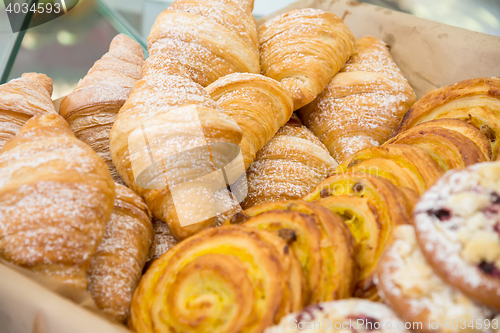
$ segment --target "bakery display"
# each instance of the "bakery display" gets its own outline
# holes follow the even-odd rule
[[[159,14],[150,32],[148,39],[148,51],[150,55],[163,54],[176,59],[182,64],[193,81],[205,87],[219,78],[232,73],[239,72],[260,73],[258,42],[256,24],[252,14],[253,0],[234,1],[220,0],[177,0],[168,8]]]
[[[21,128],[16,136],[5,144],[0,153],[0,254],[1,258],[26,268],[36,273],[84,290],[87,286],[86,274],[91,260],[103,236],[106,223],[112,213],[115,194],[115,186],[106,165],[93,150],[74,136],[65,120],[57,114],[48,113],[40,116],[34,116]]]
[[[279,129],[289,120],[292,115],[293,102],[289,93],[279,82],[262,75],[237,73],[228,75],[217,80],[206,88],[210,95],[224,110],[226,114],[236,121],[243,133],[243,137],[240,143],[245,169],[247,169],[254,160],[258,151],[273,138]]]
[[[380,261],[380,267],[377,275],[378,287],[383,298],[403,320],[419,325],[421,332],[489,332],[488,328],[475,329],[467,324],[478,321],[485,324],[491,318],[494,312],[473,302],[459,291],[449,286],[438,277],[426,261],[418,245],[413,226],[398,226],[394,232],[394,242],[388,249]],[[460,330],[457,324],[455,330],[451,324],[451,329],[444,327],[447,323],[460,322]],[[431,322],[440,322],[441,326],[429,327]]]
[[[404,326],[397,324],[402,322],[390,308],[380,303],[370,301],[366,300],[353,298],[353,299],[328,302],[312,305],[299,312],[284,317],[278,325],[268,328],[264,333],[277,333],[294,332],[301,329],[311,332],[343,332],[362,333],[375,331],[382,332],[408,333]]]
[[[24,73],[21,77],[10,81],[0,86],[0,151],[5,143],[17,134],[21,127],[33,116],[54,113],[56,113],[51,97],[53,88],[51,79],[44,74],[36,73]]]
[[[307,127],[311,129],[325,145],[333,157],[339,161],[344,161],[352,154],[363,149],[378,146],[386,141],[394,131],[401,119],[417,99],[414,92],[393,60],[385,43],[373,37],[363,37],[356,40],[355,52],[340,71],[328,84],[321,94],[310,104],[300,110],[301,117]]]
[[[354,51],[354,36],[348,27],[335,14],[315,9],[308,8],[293,10],[272,18],[260,26],[258,30],[260,49],[260,59],[263,74],[277,80],[291,93],[296,110],[312,101],[317,95],[321,93],[330,80],[343,66]]]
[[[412,106],[398,127],[397,133],[399,133],[421,123],[436,119],[460,119],[478,128],[487,138],[490,142],[492,151],[492,159],[494,160],[498,156],[500,144],[498,136],[500,129],[500,122],[498,114],[499,104],[499,98],[500,78],[493,77],[491,78],[476,78],[462,81],[446,87],[430,91]]]
[[[328,153],[325,147],[314,134],[303,125],[297,116],[292,116],[290,120],[279,130],[272,140],[263,147],[258,153],[255,160],[250,166],[247,172],[248,193],[241,205],[244,210],[254,206],[268,202],[299,199],[335,170],[337,163]]]
[[[471,79],[429,92],[418,102],[406,76],[419,95],[426,92],[419,80],[438,87],[422,73],[414,72],[400,38],[396,46],[388,29],[383,41],[366,35],[355,25],[348,27],[342,21],[353,22],[350,10],[340,17],[318,9],[294,9],[256,26],[252,0],[179,0],[159,15],[149,35],[148,60],[138,42],[119,34],[58,109],[51,104],[51,78],[31,72],[0,87],[0,145],[7,141],[0,153],[0,261],[87,308],[99,311],[117,324],[136,332],[281,332],[293,330],[369,332],[375,330],[458,332],[453,323],[456,319],[461,330],[490,332],[498,327],[500,250],[498,193],[499,179],[497,130],[499,122],[498,78]],[[35,330],[44,330],[47,302],[36,300],[46,308],[37,308],[34,323],[20,319]],[[49,308],[67,322],[74,322],[70,314]],[[432,57],[422,59],[431,68]],[[438,329],[430,323],[440,321]]]
[[[123,322],[127,320],[133,292],[142,275],[142,270],[146,262],[153,239],[153,232],[149,210],[141,198],[131,190],[124,186],[116,184],[116,195],[112,215],[107,223],[104,235],[92,259],[87,276],[89,282],[88,290],[96,304],[104,313],[117,320]]]
[[[141,45],[126,35],[120,34],[113,39],[110,45],[109,50],[101,59],[96,62],[83,79],[79,82],[74,91],[64,98],[61,102],[59,112],[68,122],[76,137],[86,143],[106,162],[115,182],[124,184],[112,162],[109,150],[109,133],[119,110],[123,105],[128,97],[136,81],[141,78],[141,71],[144,60],[144,54]]]
[[[499,198],[500,186],[500,163],[480,163],[461,170],[453,170],[440,179],[436,185],[422,196],[421,200],[415,207],[415,228],[417,239],[424,256],[439,277],[469,297],[498,311],[500,310],[500,298],[497,293],[500,288],[500,250],[500,239],[498,231],[500,202]]]
[[[132,304],[130,326],[137,333],[159,330],[167,332],[192,331],[201,332],[261,332],[267,327],[278,321],[285,314],[302,309],[302,279],[300,265],[289,249],[287,242],[279,237],[270,233],[241,225],[236,225],[205,230],[181,242],[153,263],[142,279],[134,294]]]
[[[270,232],[286,240],[289,244],[292,251],[300,263],[304,275],[303,300],[305,305],[349,297],[352,293],[357,272],[354,262],[354,243],[349,231],[342,221],[339,216],[318,205],[301,201],[286,201],[269,203],[253,207],[242,212],[236,214],[225,224],[241,224]]]

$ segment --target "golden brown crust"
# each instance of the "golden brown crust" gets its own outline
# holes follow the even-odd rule
[[[16,136],[5,145],[0,155],[0,255],[5,259],[36,272],[80,289],[86,289],[87,283],[85,275],[89,267],[91,259],[104,233],[105,225],[111,214],[115,195],[115,187],[107,167],[94,151],[74,136],[65,120],[57,114],[47,114],[40,116],[35,116],[24,125]]]
[[[277,131],[288,121],[292,114],[293,102],[287,90],[283,88],[279,82],[265,76],[256,74],[244,74],[236,73],[225,76],[205,88],[214,100],[224,109],[226,114],[237,122],[243,133],[243,138],[240,145],[246,170],[254,160],[258,151],[273,138]]]
[[[323,90],[330,80],[342,67],[354,50],[354,37],[352,33],[339,17],[334,14],[320,10],[308,8],[289,11],[266,22],[259,27],[260,56],[262,69],[262,73],[282,83],[285,88],[289,90],[294,101],[294,111],[312,101]]]
[[[110,219],[107,223],[104,235],[95,254],[92,259],[90,268],[87,275],[89,282],[88,290],[97,306],[109,316],[124,323],[129,316],[130,305],[132,300],[132,295],[142,275],[142,271],[148,257],[149,250],[153,240],[153,232],[150,213],[143,200],[131,190],[124,186],[116,184],[116,197],[113,212]]]
[[[78,84],[74,91],[62,100],[60,106],[60,115],[66,119],[77,138],[88,144],[106,162],[115,182],[124,184],[112,162],[109,150],[109,133],[119,110],[123,105],[128,97],[136,81],[141,78],[141,69],[144,62],[144,54],[140,45],[128,36],[120,34],[113,38],[108,52],[92,66],[88,73]]]
[[[385,43],[373,37],[363,37],[356,40],[356,50],[344,67],[330,82],[319,96],[311,103],[300,110],[300,114],[306,126],[312,130],[326,146],[333,157],[340,162],[345,160],[348,156],[362,149],[377,146],[385,142],[393,132],[404,115],[416,100],[415,94],[410,86],[393,60]]]
[[[293,115],[289,121],[281,128],[271,141],[258,152],[256,158],[247,171],[248,195],[242,203],[242,208],[247,209],[253,206],[269,202],[298,199],[304,195],[318,183],[332,173],[337,165],[334,159],[330,156],[322,143],[300,122],[299,118]]]
[[[400,133],[416,125],[430,120],[446,118],[460,119],[465,121],[479,129],[490,140],[492,151],[492,159],[496,159],[500,148],[500,121],[497,110],[500,108],[500,78],[476,78],[462,81],[452,85],[438,89],[429,92],[413,105],[398,126],[397,133]]]
[[[365,149],[358,152],[352,155],[337,168],[336,173],[342,173],[346,172],[355,173],[367,173],[388,179],[395,185],[412,189],[420,195],[437,180],[444,172],[434,160],[421,148],[404,144],[389,144],[383,146]]]
[[[41,115],[49,113],[57,113],[51,100],[52,88],[52,80],[44,74],[34,73],[24,73],[20,78],[14,79],[0,86],[0,151],[5,143],[17,134],[21,127],[32,117],[36,115]]]
[[[245,72],[256,73],[260,72],[256,23],[251,11],[253,7],[253,1],[247,0],[243,3],[237,3],[233,1],[211,0],[177,0],[170,7],[159,14],[152,28],[148,38],[148,50],[150,55],[162,53],[179,60],[186,69],[192,80],[203,86],[207,86],[219,78],[235,72]]]
[[[199,332],[262,332],[266,327],[278,322],[282,316],[301,307],[301,278],[300,267],[285,241],[271,233],[239,225],[207,229],[181,242],[155,262],[144,276],[134,294],[130,326],[136,333],[150,332],[154,329],[159,329],[165,332],[194,331]],[[186,311],[188,305],[190,310]]]

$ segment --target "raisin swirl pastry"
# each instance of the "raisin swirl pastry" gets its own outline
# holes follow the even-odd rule
[[[21,127],[32,117],[36,115],[41,115],[49,113],[55,114],[56,112],[51,97],[53,89],[52,79],[44,74],[34,73],[24,73],[20,78],[14,79],[0,86],[0,151],[5,143],[17,134]]]
[[[448,171],[436,184],[424,194],[414,210],[415,228],[418,242],[426,259],[440,277],[453,287],[459,290],[469,297],[498,311],[500,310],[500,237],[499,233],[500,201],[500,162],[495,162],[477,164],[464,169]]]
[[[109,133],[118,112],[128,97],[136,81],[141,78],[141,69],[144,62],[144,53],[140,44],[122,33],[113,38],[107,53],[93,65],[87,74],[78,84],[74,91],[64,98],[61,102],[59,112],[68,122],[76,137],[89,145],[106,162],[115,182],[124,184],[112,162],[109,150]]]
[[[377,275],[377,284],[379,292],[384,300],[388,303],[401,318],[408,322],[419,325],[419,332],[492,332],[487,329],[472,328],[469,323],[479,321],[483,324],[493,316],[494,312],[472,301],[459,291],[449,286],[436,275],[423,256],[417,243],[413,226],[406,225],[397,227],[394,233],[394,241],[381,258]],[[439,322],[437,326],[431,327],[430,322]],[[453,320],[461,326],[453,328]],[[444,326],[448,323],[448,327]]]
[[[396,315],[390,308],[383,304],[367,300],[351,298],[353,299],[342,300],[322,303],[310,306],[296,313],[291,314],[283,318],[278,325],[266,329],[265,333],[278,333],[295,332],[302,329],[309,332],[343,332],[362,333],[375,331],[380,332],[409,333]]]
[[[336,173],[342,173],[346,172],[355,173],[364,173],[371,174],[388,179],[394,184],[401,187],[406,187],[415,191],[420,195],[435,182],[444,172],[423,148],[418,147],[405,144],[389,144],[383,146],[364,149],[352,155],[336,168]]]
[[[133,293],[142,275],[142,270],[146,262],[153,239],[153,232],[150,213],[143,200],[131,190],[124,186],[116,184],[116,197],[113,212],[110,219],[107,223],[104,235],[95,254],[92,259],[90,268],[87,274],[89,282],[88,290],[98,307],[107,315],[123,323],[127,320]]]
[[[356,263],[359,271],[356,283],[355,296],[364,298],[377,299],[377,290],[373,282],[373,276],[376,269],[378,260],[389,242],[394,228],[398,225],[411,223],[411,211],[418,196],[412,190],[399,188],[387,180],[370,174],[355,174],[347,173],[332,176],[324,180],[309,194],[301,199],[307,201],[312,201],[340,215],[354,238],[356,246]]]
[[[34,116],[23,126],[15,137],[5,144],[0,154],[0,257],[34,272],[85,291],[87,284],[86,273],[105,231],[106,224],[112,212],[115,195],[115,186],[105,162],[89,147],[75,137],[66,121],[60,115],[50,113],[39,116]]]
[[[303,296],[305,305],[343,298],[348,298],[352,293],[356,275],[354,260],[354,243],[348,229],[337,215],[318,205],[297,200],[293,201],[276,202],[255,206],[243,212],[235,214],[226,224],[238,224],[244,222],[244,226],[258,228],[275,234],[288,241],[291,249],[297,258],[301,265],[304,277]]]
[[[291,93],[294,103],[294,111],[312,101],[325,87],[332,78],[343,66],[354,51],[354,37],[352,33],[339,17],[331,13],[316,9],[307,8],[289,11],[266,22],[258,28],[260,48],[260,57],[263,74],[280,82]]]
[[[495,160],[499,154],[500,148],[500,118],[497,113],[500,108],[500,78],[477,78],[462,81],[439,89],[430,91],[415,103],[410,109],[398,126],[397,133],[404,131],[416,125],[430,120],[447,118],[460,119],[465,121],[479,129],[490,141],[492,152],[492,159]]]
[[[285,241],[271,233],[254,228],[238,225],[207,229],[181,242],[153,263],[142,279],[134,294],[129,325],[137,333],[158,331],[167,332],[262,332],[266,327],[278,322],[281,317],[302,307],[301,290],[302,281],[300,266]]]

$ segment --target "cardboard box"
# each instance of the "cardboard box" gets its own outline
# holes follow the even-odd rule
[[[432,89],[448,85],[468,78],[500,76],[500,37],[473,32],[418,18],[414,16],[354,1],[340,0],[301,0],[266,18],[259,20],[260,23],[273,16],[292,9],[309,7],[330,11],[343,18],[357,38],[370,35],[383,40],[390,45],[393,58],[399,66],[419,97]],[[41,333],[77,333],[82,332],[103,333],[122,333],[127,332],[125,327],[113,322],[98,314],[89,295],[66,288],[42,279],[36,278],[29,272],[5,263],[0,263],[0,333],[22,333],[26,332]]]

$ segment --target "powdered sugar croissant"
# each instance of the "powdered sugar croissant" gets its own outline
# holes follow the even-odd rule
[[[95,63],[88,73],[78,84],[74,91],[65,98],[60,105],[60,115],[66,119],[77,138],[88,144],[106,162],[115,181],[121,183],[123,182],[119,176],[111,160],[109,149],[109,133],[120,107],[124,104],[137,80],[141,78],[141,70],[144,60],[144,56],[142,48],[138,43],[126,35],[120,34],[113,39],[108,53]]]
[[[32,117],[21,129],[18,134],[5,145],[0,154],[0,256],[5,259],[42,275],[49,277],[80,289],[85,289],[87,285],[86,273],[89,267],[91,258],[104,234],[105,226],[112,212],[115,195],[115,187],[106,165],[91,148],[76,138],[63,118],[55,113]]]

